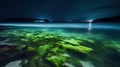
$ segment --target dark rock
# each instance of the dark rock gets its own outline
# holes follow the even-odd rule
[[[17,49],[13,46],[7,45],[0,45],[0,53],[13,52],[17,51],[15,50]]]
[[[5,45],[0,45],[0,67],[3,66],[12,61],[17,60],[23,59],[23,58],[32,56],[36,53],[32,52],[29,52],[25,49],[18,50],[16,47],[17,46]]]

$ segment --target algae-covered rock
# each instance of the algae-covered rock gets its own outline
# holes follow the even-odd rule
[[[70,38],[72,39],[62,40],[65,42],[75,45],[80,45],[79,40],[75,39],[74,39]]]
[[[66,58],[67,60],[66,56],[62,55],[54,55],[56,56],[47,57],[46,59],[57,67],[61,67],[64,62],[65,64]]]
[[[67,44],[66,44],[62,46],[65,47],[63,48],[74,50],[72,51],[77,51],[82,53],[86,53],[86,54],[92,51],[93,51],[93,49],[85,46],[75,46]]]
[[[43,46],[39,46],[37,50],[39,56],[41,56],[45,55],[45,53],[51,49],[51,45],[41,45]]]
[[[24,67],[51,67],[48,65],[53,65],[53,67],[83,67],[82,62],[79,62],[79,60],[92,61],[96,62],[103,63],[107,61],[109,61],[105,59],[109,56],[110,52],[109,49],[115,49],[115,51],[120,53],[119,46],[119,43],[113,43],[110,41],[106,39],[108,41],[103,41],[104,40],[105,40],[104,36],[93,35],[82,33],[69,33],[62,31],[57,30],[41,29],[33,29],[31,28],[30,30],[26,29],[19,29],[6,31],[0,34],[4,34],[3,33],[8,36],[10,40],[8,41],[11,42],[13,44],[15,44],[17,50],[18,50],[22,53],[24,53],[24,55],[29,54],[29,52],[34,52],[35,54],[28,58],[26,58],[27,62],[25,62],[24,58],[23,61],[21,62],[21,66]],[[75,52],[72,54],[78,55],[76,56],[72,55],[71,56],[72,52]],[[112,46],[109,46],[111,42]],[[114,45],[113,47],[113,44],[118,44],[118,45]],[[112,57],[114,55],[113,53]],[[88,61],[87,63],[89,64]],[[25,53],[24,51],[25,49]],[[102,40],[102,43],[101,42]]]

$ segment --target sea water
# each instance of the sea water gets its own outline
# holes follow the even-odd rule
[[[88,28],[89,25],[87,23],[79,24],[67,23],[59,24],[61,23],[49,24],[22,24],[18,23],[20,24],[0,24],[1,25],[0,28],[0,50],[3,51],[4,51],[4,53],[0,52],[1,53],[0,60],[0,66],[10,67],[56,67],[120,67],[120,28],[120,24],[110,23],[92,23],[92,26],[90,32]],[[3,45],[7,46],[12,46],[16,47],[14,48],[9,49],[9,47],[8,48],[2,47]],[[11,50],[14,49],[15,51]]]

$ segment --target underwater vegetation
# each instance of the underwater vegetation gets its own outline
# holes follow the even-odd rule
[[[18,55],[20,51],[21,55],[18,56],[20,57],[16,57],[14,58],[19,58],[18,60],[21,60],[20,66],[23,67],[85,67],[85,65],[86,63],[90,65],[91,63],[91,67],[119,67],[120,64],[118,64],[119,62],[117,59],[120,59],[119,57],[120,55],[120,42],[112,41],[110,40],[106,37],[105,36],[96,34],[96,35],[84,33],[71,33],[60,30],[39,29],[15,29],[11,30],[8,30],[1,32],[0,31],[0,35],[4,35],[2,36],[0,36],[1,39],[7,39],[7,42],[2,43],[10,46],[14,46],[16,50],[18,53]],[[114,57],[118,58],[115,60],[114,59],[113,61]],[[18,59],[13,59],[15,60],[10,60],[13,61],[14,61]],[[8,61],[10,59],[9,57]],[[0,62],[2,62],[1,59]],[[11,52],[10,54],[12,54]],[[29,54],[29,58],[28,56]]]

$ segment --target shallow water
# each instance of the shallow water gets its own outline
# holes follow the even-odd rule
[[[15,46],[14,51],[11,49],[9,50],[9,48],[3,50],[3,47],[0,47],[0,49],[4,51],[4,53],[0,52],[1,54],[1,58],[6,58],[4,59],[0,59],[0,66],[11,67],[17,66],[22,67],[120,67],[120,38],[119,33],[120,35],[120,29],[119,24],[109,24],[105,23],[105,24],[94,23],[92,26],[92,30],[90,32],[88,29],[88,24],[64,24],[66,23],[62,24],[17,24],[0,24],[1,25],[0,30],[1,30],[0,35],[0,46],[5,45]],[[19,61],[19,64],[16,62]],[[11,52],[10,52],[11,50],[13,51]]]

